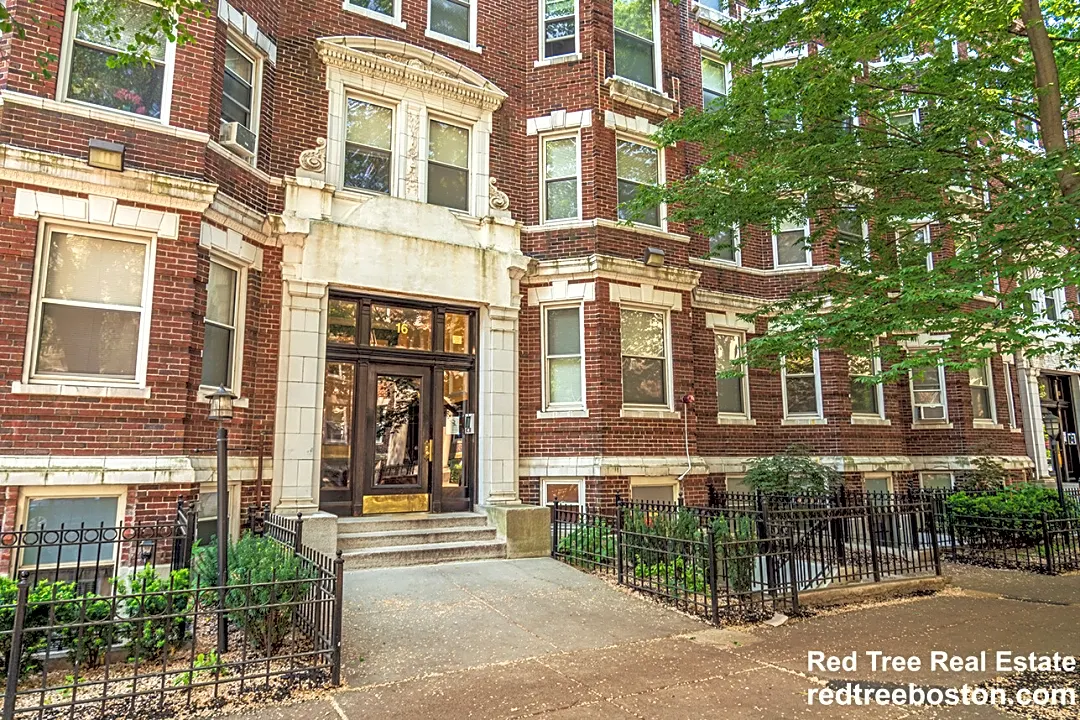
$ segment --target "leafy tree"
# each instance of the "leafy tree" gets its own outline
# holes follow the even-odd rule
[[[831,468],[819,463],[809,456],[803,448],[793,447],[783,453],[766,457],[756,458],[749,463],[744,480],[754,490],[769,494],[813,494],[824,493],[831,487],[838,487],[842,482],[842,476]]]
[[[879,339],[884,371],[876,380],[893,379],[940,361],[953,370],[968,369],[994,353],[1080,355],[1069,340],[1080,328],[1072,315],[1043,311],[1039,293],[1080,284],[1080,265],[1075,259],[1080,213],[1080,111],[1080,0],[751,0],[751,9],[727,24],[719,53],[732,64],[734,79],[727,101],[665,123],[657,137],[662,144],[693,143],[703,149],[701,171],[638,195],[635,209],[667,201],[671,217],[714,237],[735,225],[778,229],[780,222],[813,218],[813,238],[828,245],[830,258],[813,257],[816,265],[832,263],[833,269],[815,273],[787,299],[766,304],[749,317],[768,319],[769,332],[748,342],[745,362],[774,368],[778,357],[813,345],[863,356]],[[859,236],[863,220],[869,226],[866,245]],[[933,221],[930,243],[920,228]]]

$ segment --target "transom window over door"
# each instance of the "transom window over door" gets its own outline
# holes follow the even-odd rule
[[[147,240],[111,238],[60,231],[50,231],[45,242],[39,296],[37,331],[31,373],[32,377],[79,378],[101,381],[135,382],[145,359],[144,324],[148,322],[150,244]]]
[[[624,308],[620,311],[623,397],[623,404],[668,407],[666,313]]]
[[[616,75],[653,88],[657,88],[655,35],[656,29],[654,0],[614,0],[613,7],[615,33],[614,48]]]
[[[578,137],[543,139],[544,157],[544,220],[548,222],[579,219]]]
[[[428,203],[468,212],[469,208],[469,129],[431,119],[429,126],[428,179]]]
[[[153,14],[158,11],[156,6],[134,0],[84,0],[82,8],[71,12],[76,26],[71,41],[66,92],[67,98],[112,109],[155,118],[163,118],[167,91],[167,52],[169,48],[165,38],[159,37],[144,47],[149,51],[150,62],[146,65],[134,63],[124,67],[109,67],[109,61],[131,45],[140,46],[140,35],[151,23]]]
[[[634,199],[640,187],[647,185],[655,185],[659,183],[660,173],[659,152],[657,148],[628,140],[618,139],[617,144],[616,166],[618,182],[618,198],[619,204],[618,215],[620,220],[629,220],[657,227],[661,226],[661,213],[659,204],[632,215],[625,206]]]
[[[383,193],[390,193],[391,185],[393,110],[354,98],[347,98],[345,157],[345,186]]]
[[[576,33],[577,35],[576,0],[541,0],[541,5],[543,9],[543,23],[542,58],[550,58],[573,54],[577,51]]]

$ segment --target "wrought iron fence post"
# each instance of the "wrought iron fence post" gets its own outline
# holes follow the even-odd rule
[[[795,555],[795,544],[794,537],[789,533],[786,539],[786,545],[789,557],[788,565],[791,569],[791,584],[792,614],[798,614],[799,610],[799,591],[798,572],[799,564],[796,560]]]
[[[296,555],[300,555],[302,546],[302,536],[303,532],[302,519],[302,513],[298,512],[296,519],[296,525],[294,539],[294,552]]]
[[[927,503],[923,505],[928,520],[928,526],[930,533],[930,539],[932,554],[936,575],[943,576],[942,561],[939,541],[937,533],[936,511],[933,504]]]
[[[15,714],[18,683],[21,666],[22,638],[30,588],[29,575],[28,571],[20,571],[19,577],[16,606],[7,667],[7,679],[3,709],[3,720],[12,720]]]
[[[710,596],[711,619],[714,625],[719,625],[718,588],[718,574],[716,544],[716,528],[711,525],[706,533],[708,545],[708,565]]]
[[[557,558],[557,552],[559,541],[558,510],[559,502],[556,498],[550,505],[551,513],[550,512],[551,522],[551,558]]]
[[[615,528],[616,550],[617,576],[617,582],[621,585],[625,584],[624,563],[624,545],[622,528],[623,524],[621,499],[617,495],[615,509]]]
[[[1041,533],[1045,551],[1045,563],[1047,574],[1054,574],[1053,552],[1051,542],[1051,537],[1047,513],[1042,511],[1040,517]]]
[[[881,571],[879,553],[878,542],[874,520],[875,513],[873,503],[867,503],[865,516],[867,524],[871,553],[874,582],[881,582]]]
[[[334,562],[334,572],[335,578],[334,611],[332,625],[332,656],[331,681],[334,686],[341,686],[341,671],[342,659],[341,655],[342,639],[343,593],[343,551],[338,549]]]
[[[184,562],[184,568],[191,568],[193,549],[197,530],[198,504],[194,500],[189,504],[186,518],[187,522]]]

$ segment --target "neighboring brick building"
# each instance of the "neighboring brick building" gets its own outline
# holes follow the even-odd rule
[[[401,510],[451,510],[518,500],[604,501],[615,494],[674,499],[703,500],[706,483],[736,485],[748,459],[802,443],[869,489],[947,482],[977,455],[996,455],[1017,471],[1027,467],[1015,373],[996,358],[985,375],[927,374],[915,398],[905,383],[859,393],[854,413],[848,359],[830,353],[790,359],[786,375],[752,370],[748,382],[716,379],[717,353],[733,353],[755,331],[736,316],[762,299],[776,298],[834,259],[827,248],[801,249],[802,228],[741,228],[738,252],[708,259],[711,242],[657,213],[652,225],[620,226],[617,205],[639,185],[692,170],[693,148],[655,151],[647,137],[661,121],[726,90],[731,73],[708,57],[716,11],[695,3],[619,1],[617,29],[611,0],[491,3],[486,0],[226,0],[192,27],[196,43],[156,47],[150,67],[109,69],[110,39],[71,12],[72,0],[38,0],[26,37],[0,40],[0,483],[5,484],[5,524],[166,517],[176,498],[211,490],[213,425],[206,419],[206,392],[222,383],[241,397],[233,424],[235,507],[255,501],[256,447],[266,437],[265,498],[282,510],[346,515]],[[126,29],[136,28],[148,5],[121,0]],[[123,171],[88,162],[91,151],[112,155],[123,147]],[[60,58],[49,78],[33,73],[44,52]],[[15,15],[29,12],[26,0],[8,0]]]

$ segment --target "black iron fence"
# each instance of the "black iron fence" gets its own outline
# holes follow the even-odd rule
[[[0,673],[3,677],[2,720],[103,717],[168,716],[182,708],[215,708],[240,697],[283,696],[295,688],[340,684],[342,562],[303,546],[300,521],[260,512],[250,531],[230,548],[227,586],[218,586],[215,552],[194,542],[197,509],[181,503],[173,523],[132,526],[22,529],[0,535],[0,561],[6,560],[13,576],[0,577]],[[228,650],[219,650],[217,627],[223,617],[229,632]]]
[[[1053,574],[1080,569],[1080,517],[1049,517],[1045,512],[1036,517],[992,517],[952,514],[947,516],[948,540],[946,555],[949,560],[960,563],[1041,572]]]

